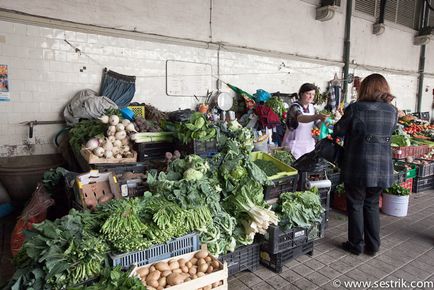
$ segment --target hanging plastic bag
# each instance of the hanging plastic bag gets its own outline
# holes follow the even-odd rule
[[[319,137],[318,135],[319,140],[321,140],[325,138],[331,133],[328,127],[330,120],[331,119],[327,118],[326,121],[321,123]]]

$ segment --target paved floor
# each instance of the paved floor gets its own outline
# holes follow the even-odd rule
[[[382,245],[379,253],[374,257],[363,255],[357,256],[349,254],[339,248],[340,243],[346,241],[347,231],[346,216],[332,211],[325,237],[314,245],[314,253],[312,257],[306,255],[286,263],[282,273],[277,274],[261,266],[256,272],[242,272],[229,279],[229,289],[237,290],[252,289],[300,289],[304,290],[315,289],[383,289],[373,284],[359,285],[343,285],[350,281],[364,281],[368,282],[383,281],[388,283],[392,281],[398,284],[390,285],[389,289],[434,289],[434,190],[411,195],[408,217],[398,218],[381,214],[381,231]],[[408,283],[412,281],[425,281],[431,283],[431,287],[420,284],[413,287]]]

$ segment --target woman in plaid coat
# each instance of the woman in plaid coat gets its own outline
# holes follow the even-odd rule
[[[358,255],[363,252],[370,255],[375,255],[380,246],[379,196],[383,189],[390,187],[393,181],[393,167],[390,140],[397,121],[397,109],[389,103],[394,98],[390,93],[389,85],[383,76],[379,74],[371,74],[363,80],[357,101],[346,108],[343,116],[334,129],[334,137],[344,137],[344,147],[345,151],[342,169],[347,200],[348,220],[348,241],[343,244],[344,249],[354,254]]]

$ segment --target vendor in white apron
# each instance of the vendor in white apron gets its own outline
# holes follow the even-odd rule
[[[317,113],[312,103],[314,99],[316,90],[316,86],[305,82],[300,88],[297,101],[291,104],[287,116],[287,127],[283,141],[282,146],[287,148],[291,153],[297,159],[303,155],[314,150],[315,145],[315,141],[312,135],[312,130],[315,124],[326,120],[328,116],[326,115]]]

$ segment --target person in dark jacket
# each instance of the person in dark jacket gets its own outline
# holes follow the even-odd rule
[[[362,81],[357,101],[346,108],[343,117],[335,125],[333,137],[344,137],[344,156],[342,170],[347,201],[348,219],[348,241],[343,244],[344,249],[354,254],[358,255],[364,251],[367,255],[375,255],[380,246],[380,240],[379,197],[382,190],[391,186],[393,182],[393,170],[391,146],[390,141],[397,122],[397,109],[389,103],[395,98],[390,94],[389,84],[381,74],[371,74]]]

